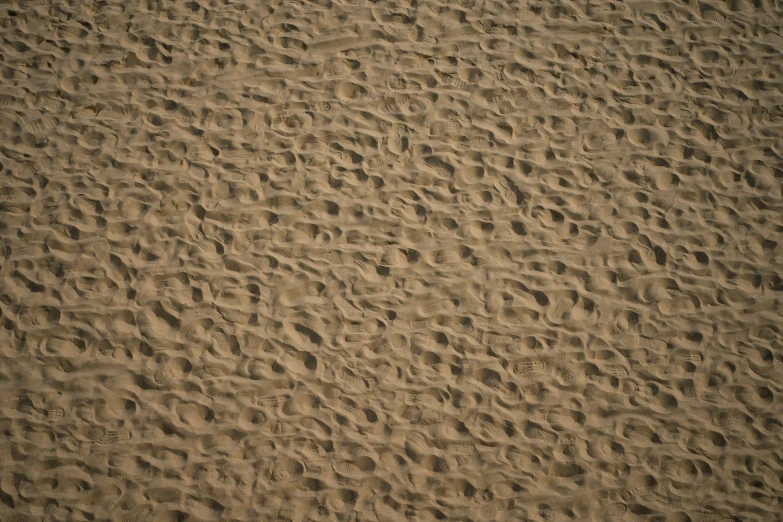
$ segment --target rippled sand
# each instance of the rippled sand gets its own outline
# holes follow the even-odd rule
[[[0,521],[541,521],[766,522],[783,519],[783,337],[782,306],[783,155],[783,10],[772,0],[582,3],[445,1],[135,2],[17,0],[0,5],[0,425]]]

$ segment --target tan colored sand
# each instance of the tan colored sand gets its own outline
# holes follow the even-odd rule
[[[782,296],[783,11],[771,0],[576,3],[473,1],[146,1],[136,2],[15,0],[0,5],[0,241],[0,521],[527,521],[766,522],[783,519]]]

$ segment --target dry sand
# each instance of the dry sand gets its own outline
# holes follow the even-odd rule
[[[783,153],[783,13],[774,0],[584,3],[448,1],[129,2],[17,0],[0,6],[2,46],[0,113],[1,210],[0,331],[0,521],[540,521],[763,522],[783,520],[783,362],[782,309]]]

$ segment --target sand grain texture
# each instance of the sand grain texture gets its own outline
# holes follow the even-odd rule
[[[25,521],[532,521],[765,522],[783,519],[783,322],[783,137],[783,12],[773,0],[642,2],[297,0],[292,2],[11,0],[0,5],[0,521]]]

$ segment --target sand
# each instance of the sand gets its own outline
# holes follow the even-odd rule
[[[15,0],[0,5],[0,242],[0,521],[550,521],[753,522],[783,521],[783,302],[783,92],[783,12],[777,1],[563,2],[309,0],[260,2],[151,0],[138,2]]]

